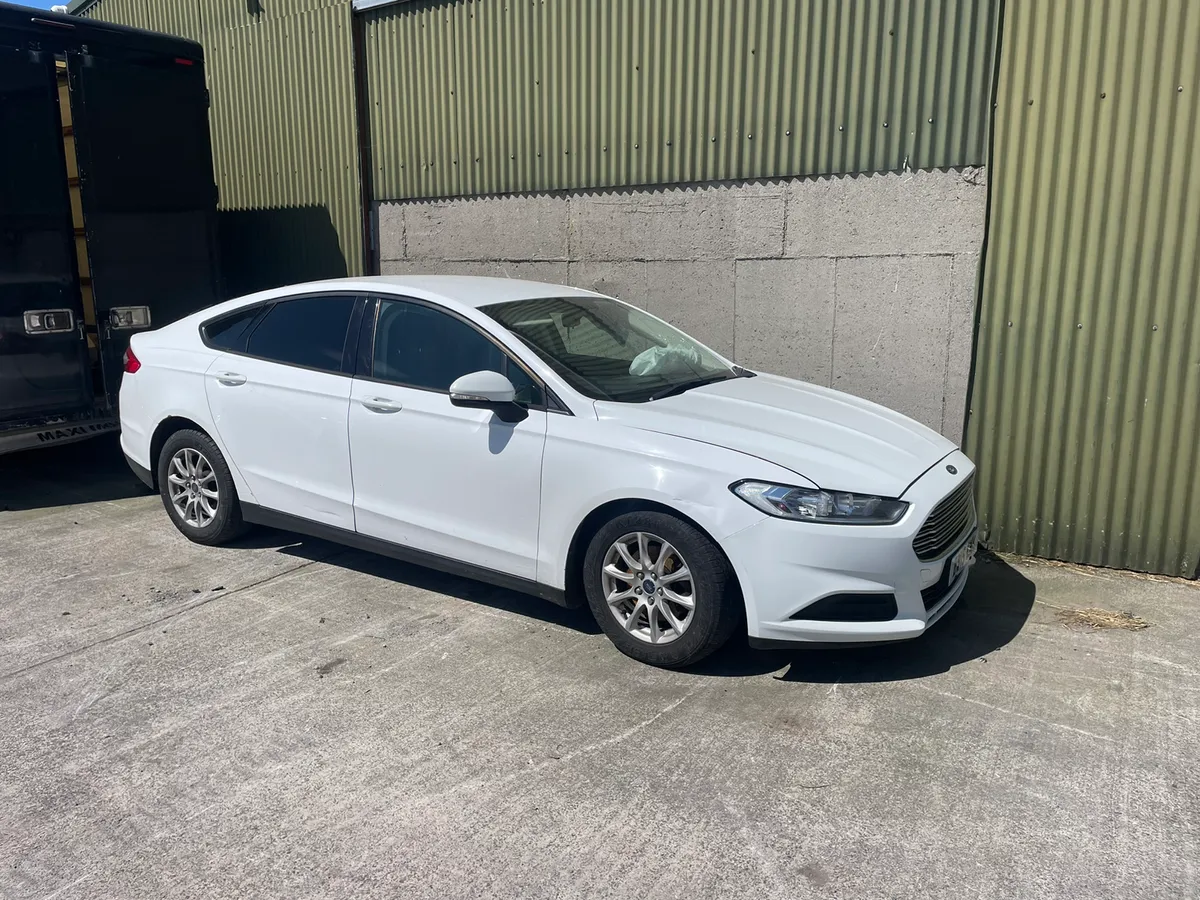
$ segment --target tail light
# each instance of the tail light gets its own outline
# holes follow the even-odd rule
[[[137,372],[142,366],[131,347],[125,350],[123,358],[123,369],[125,373],[132,374]]]

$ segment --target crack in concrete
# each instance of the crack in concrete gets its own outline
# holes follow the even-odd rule
[[[833,298],[830,337],[829,360],[829,374],[827,386],[832,388],[836,379],[835,372],[837,341],[837,317],[839,302],[839,279],[838,275],[839,257],[833,257]]]
[[[991,704],[983,701],[936,689],[920,684],[914,684],[915,687],[940,696],[979,706],[1003,714],[1022,718],[1055,728],[1110,743],[1117,743],[1113,738],[1068,725]]]
[[[101,638],[79,647],[37,661],[12,671],[0,674],[0,681],[9,680],[50,664],[81,654],[97,647],[112,643],[156,627],[160,624],[204,606],[216,600],[232,596],[262,585],[281,577],[300,571],[314,564],[327,561],[347,551],[342,548],[328,555],[317,559],[310,560],[293,567],[231,590],[212,593],[198,601],[142,624],[107,637]]]
[[[456,795],[464,791],[500,786],[522,779],[551,767],[567,763],[581,756],[622,742],[652,725],[696,694],[701,688],[697,686],[647,718],[613,735],[558,756],[552,756],[539,762],[530,760],[530,764],[498,779],[479,777],[469,779],[445,789],[414,798],[405,804],[406,808],[420,808]]]
[[[956,299],[955,292],[956,285],[955,276],[955,267],[956,257],[952,254],[950,261],[949,286],[945,311],[945,320],[948,324],[946,331],[946,341],[943,356],[942,398],[940,420],[942,433],[946,434],[947,399],[950,388],[950,360],[953,354],[953,344],[956,336],[955,331],[954,303]]]
[[[93,877],[93,873],[86,873],[73,881],[59,888],[44,896],[41,900],[50,900],[61,895],[65,892],[79,885],[83,882]]]

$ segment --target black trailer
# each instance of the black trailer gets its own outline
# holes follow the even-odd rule
[[[0,453],[43,444],[77,440],[117,428],[116,407],[124,354],[132,331],[163,325],[218,300],[216,207],[202,47],[184,39],[0,3]]]

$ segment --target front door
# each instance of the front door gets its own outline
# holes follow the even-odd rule
[[[206,392],[213,421],[230,459],[250,487],[256,502],[265,508],[348,530],[354,530],[347,421],[352,379],[343,366],[346,339],[357,297],[335,295],[297,298],[276,302],[231,349],[217,357],[206,373]]]
[[[366,376],[354,379],[349,416],[356,527],[360,533],[446,558],[533,580],[536,572],[542,460],[547,418],[542,388],[507,353],[472,324],[428,305],[398,300],[380,300]],[[458,376],[480,370],[498,371],[508,376],[529,408],[528,418],[516,423],[503,422],[492,411],[454,407],[447,390]]]

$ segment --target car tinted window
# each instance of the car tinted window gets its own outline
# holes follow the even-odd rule
[[[241,310],[211,322],[204,327],[204,336],[207,343],[214,348],[223,349],[241,349],[244,345],[244,334],[246,327],[260,311],[260,307],[256,306],[249,309]]]
[[[503,354],[496,345],[461,320],[421,305],[398,301],[384,300],[381,305],[376,334],[372,373],[374,377],[416,387],[447,391],[452,382],[463,374],[483,370],[502,372],[504,364]]]
[[[341,372],[346,333],[355,301],[350,295],[325,297],[305,297],[276,303],[250,335],[247,351],[252,355],[278,362],[335,372]]]
[[[419,304],[384,299],[381,304],[376,330],[372,369],[372,377],[409,386],[442,391],[447,391],[454,380],[465,374],[484,370],[500,372],[513,381],[519,401],[535,405],[542,404],[541,391],[532,379],[494,343],[470,325],[455,317]]]

